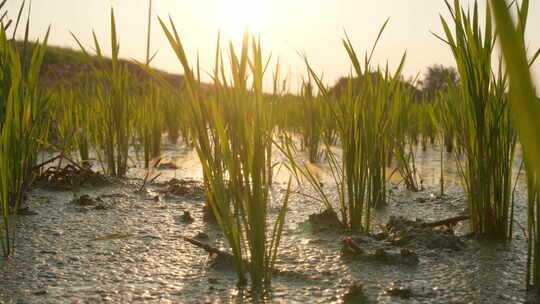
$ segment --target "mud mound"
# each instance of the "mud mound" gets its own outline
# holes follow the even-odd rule
[[[426,222],[419,220],[412,221],[403,217],[397,217],[391,216],[385,226],[384,230],[381,234],[387,241],[396,246],[400,247],[405,246],[417,248],[440,249],[445,249],[460,250],[464,248],[465,244],[460,237],[456,236],[451,225],[447,226],[441,225],[436,226]]]
[[[105,202],[102,198],[98,196],[96,197],[92,197],[88,195],[81,195],[80,197],[73,199],[70,203],[78,207],[80,212],[81,211],[87,211],[91,209],[98,210],[104,210],[109,209],[112,207],[110,205]]]
[[[181,179],[173,178],[167,182],[158,184],[162,188],[157,190],[157,192],[165,194],[180,196],[186,197],[192,199],[201,199],[204,197],[205,187],[201,182],[189,179]]]
[[[344,227],[335,211],[330,209],[327,209],[322,212],[310,215],[309,217],[309,221],[313,227],[318,228],[329,228],[340,229]]]
[[[347,236],[342,242],[341,256],[346,259],[358,259],[371,262],[377,262],[394,265],[415,265],[419,263],[418,255],[414,251],[407,249],[401,249],[399,253],[390,253],[383,249],[378,249],[373,252],[369,252],[361,247],[353,238]]]
[[[64,190],[68,190],[85,185],[98,186],[106,185],[111,183],[102,175],[93,171],[89,168],[80,166],[76,166],[72,164],[69,164],[61,168],[57,167],[50,167],[36,177],[35,182],[40,186],[46,188]]]

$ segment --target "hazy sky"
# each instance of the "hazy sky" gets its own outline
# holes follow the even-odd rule
[[[391,68],[395,68],[404,52],[408,51],[404,75],[408,78],[424,72],[425,68],[432,64],[455,65],[449,49],[429,32],[442,33],[439,15],[448,16],[444,0],[154,0],[154,16],[172,16],[193,62],[198,51],[203,69],[208,72],[212,70],[217,32],[221,28],[226,38],[238,39],[243,24],[248,24],[260,33],[264,51],[280,58],[284,72],[289,77],[292,91],[296,90],[300,78],[305,75],[305,66],[298,52],[305,53],[318,72],[324,73],[325,82],[332,84],[340,77],[349,74],[351,67],[341,41],[346,30],[358,53],[363,53],[372,46],[380,27],[388,17],[390,21],[375,55],[375,62],[382,65],[388,61]],[[121,46],[120,52],[122,57],[144,60],[145,54],[148,0],[32,0],[32,38],[43,36],[47,27],[51,24],[50,44],[72,47],[77,47],[70,35],[70,31],[90,46],[92,28],[105,46],[109,47],[109,16],[111,6],[115,9]],[[152,51],[160,51],[152,65],[170,72],[182,73],[182,69],[171,50],[158,24],[154,22],[152,30]],[[531,48],[540,48],[540,1],[532,0],[528,28],[528,42]],[[9,10],[14,14],[19,1],[9,0]],[[479,0],[480,6],[484,12],[486,0]],[[462,0],[462,6],[470,5],[474,1]],[[538,62],[533,69],[540,70]]]

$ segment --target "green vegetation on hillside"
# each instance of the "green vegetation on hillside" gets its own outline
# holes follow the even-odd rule
[[[82,51],[64,47],[47,45],[41,69],[40,76],[40,85],[51,88],[59,85],[73,87],[75,86],[86,85],[88,80],[95,81],[91,74],[92,66],[98,61],[98,57],[94,55],[90,57],[86,56]],[[119,59],[119,62],[126,67],[135,83],[141,85],[150,80],[151,78],[147,72],[134,62],[130,60]],[[181,75],[168,73],[154,68],[154,72],[167,81],[173,88],[181,88],[184,77]],[[15,48],[19,50],[21,57],[28,58],[29,55],[23,56],[24,42],[20,41],[15,41]],[[103,66],[110,68],[112,67],[112,58],[103,58]],[[29,43],[30,47],[33,47],[34,43]]]

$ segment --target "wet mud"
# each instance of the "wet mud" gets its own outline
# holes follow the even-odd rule
[[[0,259],[0,303],[327,303],[535,303],[540,299],[525,290],[526,241],[520,226],[526,227],[525,189],[518,185],[516,199],[514,241],[505,242],[468,237],[467,221],[434,227],[425,224],[466,214],[464,196],[461,187],[448,183],[445,196],[439,198],[437,180],[429,170],[423,171],[424,191],[411,192],[396,183],[389,184],[391,195],[387,206],[374,212],[373,231],[367,233],[334,227],[322,229],[316,218],[323,211],[320,203],[301,195],[294,195],[290,203],[271,290],[263,295],[236,287],[236,276],[231,261],[217,257],[183,239],[187,237],[224,251],[228,249],[215,223],[204,221],[204,195],[200,183],[190,181],[200,180],[191,152],[182,150],[176,162],[178,169],[160,168],[162,175],[140,191],[145,172],[133,170],[129,178],[118,180],[103,186],[84,185],[70,191],[37,187],[30,192],[27,205],[33,214],[19,217],[16,255],[10,260]],[[287,183],[279,180],[273,185],[270,217],[276,217]],[[418,156],[420,168],[437,168],[438,152],[429,150]],[[457,179],[453,172],[447,172],[448,180]],[[166,152],[178,156],[178,149]],[[170,184],[180,187],[177,193]]]

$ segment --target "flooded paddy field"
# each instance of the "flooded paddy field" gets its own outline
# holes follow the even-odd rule
[[[19,218],[17,252],[11,260],[1,260],[0,303],[252,303],[264,301],[272,303],[536,303],[537,298],[525,290],[526,237],[522,228],[526,227],[525,192],[522,184],[517,186],[514,230],[514,239],[510,242],[483,240],[467,236],[467,220],[449,226],[429,227],[424,224],[466,214],[466,206],[455,168],[448,161],[445,175],[448,182],[445,196],[438,197],[438,150],[419,151],[417,163],[425,190],[412,193],[396,182],[389,182],[390,202],[375,212],[373,230],[370,234],[343,230],[309,218],[314,214],[323,212],[321,204],[303,196],[295,195],[289,206],[271,291],[264,295],[252,295],[249,290],[236,288],[237,279],[233,266],[225,261],[215,260],[202,249],[184,241],[182,237],[190,237],[226,251],[227,246],[216,224],[206,219],[203,214],[204,198],[200,183],[182,181],[201,178],[196,156],[190,149],[168,146],[166,153],[177,168],[156,169],[152,174],[162,174],[140,192],[144,171],[131,170],[129,178],[112,180],[108,186],[64,190],[36,187],[28,194],[29,213]],[[272,194],[278,203],[287,186],[278,173]],[[173,184],[187,185],[181,191],[171,191]],[[276,216],[279,209],[277,205],[270,208],[271,216]]]
[[[230,0],[197,6],[200,0],[181,7],[114,1],[82,7],[65,0],[33,10],[29,1],[0,1],[0,215],[0,304],[31,303],[540,303],[540,295],[540,112],[535,65],[540,53],[527,24],[538,11],[532,1],[476,0],[398,5],[394,2],[329,1],[291,6],[292,2]],[[446,52],[424,40],[427,32]],[[136,50],[146,39],[146,57]],[[370,18],[357,18],[358,11],[370,11]],[[53,33],[52,24],[66,35]]]

